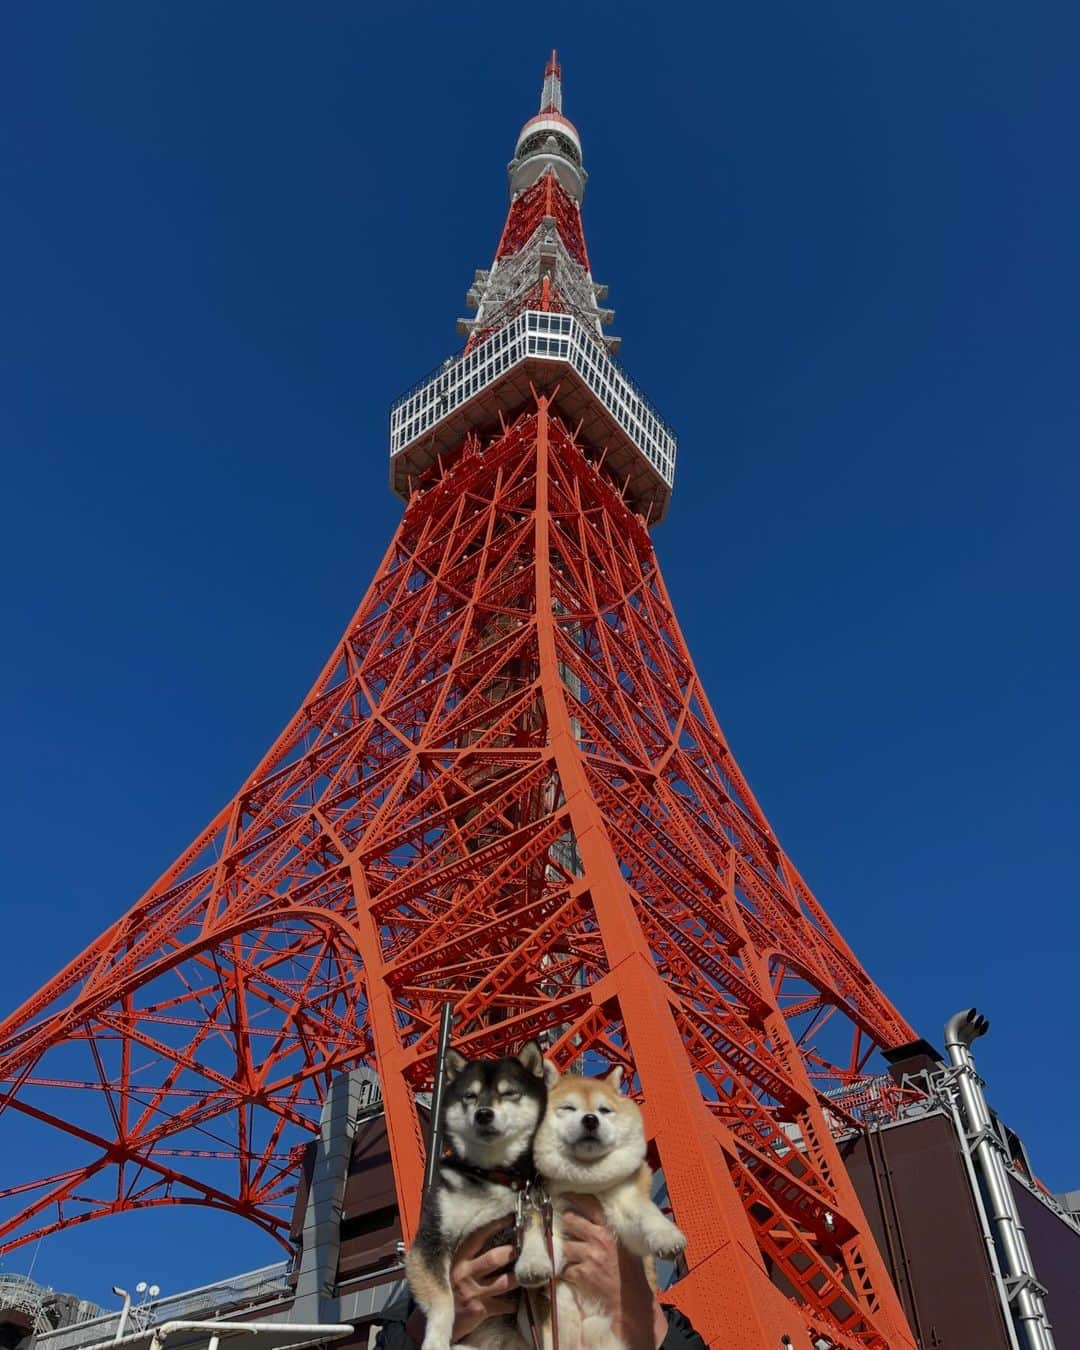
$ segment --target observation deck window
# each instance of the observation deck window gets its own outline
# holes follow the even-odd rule
[[[438,423],[522,360],[534,358],[566,362],[574,369],[639,452],[670,488],[674,475],[676,438],[625,373],[619,368],[575,314],[525,309],[476,347],[444,365],[420,385],[394,403],[390,418],[390,456],[397,456]]]

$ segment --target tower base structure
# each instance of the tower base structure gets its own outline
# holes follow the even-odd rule
[[[304,1326],[317,1322],[352,1324],[353,1333],[334,1342],[343,1350],[361,1350],[388,1322],[408,1322],[411,1310],[402,1263],[403,1231],[397,1205],[386,1118],[376,1080],[362,1071],[335,1079],[322,1112],[319,1138],[304,1151],[290,1231],[293,1247],[291,1259],[151,1302],[133,1322],[120,1326],[121,1315],[39,1286],[24,1277],[0,1276],[0,1343],[10,1350],[101,1350],[122,1335],[132,1350],[149,1350],[154,1328],[178,1319],[225,1320]],[[993,1239],[958,1108],[954,1077],[931,1049],[928,1063],[911,1054],[898,1061],[896,1076],[905,1101],[894,1117],[841,1139],[840,1153],[899,1293],[920,1350],[1027,1350],[1027,1344]],[[1080,1192],[1054,1198],[1034,1178],[1021,1140],[994,1115],[994,1137],[1009,1162],[1009,1181],[1023,1220],[1057,1348],[1080,1344]],[[273,1338],[243,1338],[257,1350],[290,1350],[315,1343],[309,1333],[281,1331]],[[202,1350],[208,1334],[192,1332],[169,1339],[178,1350]],[[835,1344],[822,1334],[811,1342],[819,1350]],[[722,1337],[710,1342],[723,1350],[740,1342]],[[660,1267],[662,1289],[677,1272]],[[662,1176],[654,1193],[662,1197]]]

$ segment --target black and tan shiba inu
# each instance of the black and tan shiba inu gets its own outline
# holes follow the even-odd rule
[[[634,1100],[620,1091],[622,1068],[617,1068],[601,1079],[560,1074],[551,1061],[545,1061],[545,1080],[548,1087],[547,1108],[533,1142],[533,1160],[552,1205],[551,1246],[537,1215],[527,1225],[514,1273],[525,1288],[545,1285],[562,1270],[562,1214],[567,1207],[567,1194],[592,1194],[601,1206],[607,1225],[624,1248],[645,1259],[649,1271],[655,1257],[673,1257],[683,1250],[686,1238],[650,1199],[652,1172],[645,1161],[646,1143],[641,1112]],[[623,1341],[613,1332],[610,1315],[583,1292],[560,1281],[557,1285],[557,1313],[560,1343],[596,1350],[623,1350]],[[550,1310],[545,1307],[544,1343],[550,1345]]]
[[[406,1272],[413,1295],[426,1314],[427,1324],[422,1350],[449,1350],[454,1319],[454,1306],[449,1274],[453,1254],[461,1241],[477,1229],[505,1216],[512,1228],[518,1193],[532,1177],[531,1144],[545,1111],[544,1059],[539,1045],[531,1041],[514,1058],[468,1061],[452,1049],[446,1059],[447,1088],[443,1111],[444,1133],[451,1152],[441,1163],[436,1181],[425,1197],[417,1236],[406,1258]],[[493,1319],[470,1333],[469,1345],[490,1350],[524,1346],[511,1319]]]

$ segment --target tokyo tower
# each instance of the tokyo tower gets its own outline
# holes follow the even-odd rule
[[[475,1058],[540,1037],[556,1061],[592,1072],[617,1063],[644,1105],[653,1158],[689,1247],[670,1294],[711,1344],[753,1349],[833,1347],[900,1350],[915,1344],[833,1140],[875,1108],[871,1056],[915,1041],[915,1034],[867,975],[783,850],[735,761],[696,674],[656,561],[650,530],[665,518],[675,474],[676,438],[614,358],[605,287],[594,282],[580,216],[586,181],[579,133],[562,112],[561,67],[551,54],[538,111],[522,128],[510,166],[510,206],[491,268],[475,273],[463,349],[392,407],[389,474],[405,513],[370,587],[303,704],[237,793],[134,906],[0,1025],[0,1112],[40,1126],[39,1147],[19,1153],[28,1174],[1,1192],[0,1250],[106,1214],[180,1203],[240,1214],[286,1243],[298,1162],[332,1078],[363,1065],[381,1081],[403,1233],[412,1236],[418,1216],[425,1153],[415,1094],[431,1087],[440,1006],[453,1003],[455,1045]]]

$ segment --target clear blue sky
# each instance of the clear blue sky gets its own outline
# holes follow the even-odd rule
[[[931,1040],[955,1007],[977,1002],[994,1020],[978,1056],[996,1101],[1055,1190],[1077,1186],[1076,845],[1080,198],[1076,166],[1078,11],[1075,4],[598,4],[118,3],[9,6],[0,56],[0,424],[5,465],[4,870],[6,1006],[20,1001],[132,902],[231,793],[300,700],[358,600],[400,514],[385,486],[387,404],[458,343],[453,326],[474,268],[488,264],[505,212],[505,166],[553,42],[563,55],[568,111],[581,128],[591,177],[584,215],[597,280],[609,282],[626,364],[682,437],[675,500],[656,542],[696,662],[741,763],[785,844],[873,975]],[[276,1249],[236,1221],[162,1210],[91,1225],[43,1244],[34,1274],[93,1296],[144,1277],[172,1290],[274,1257]]]

